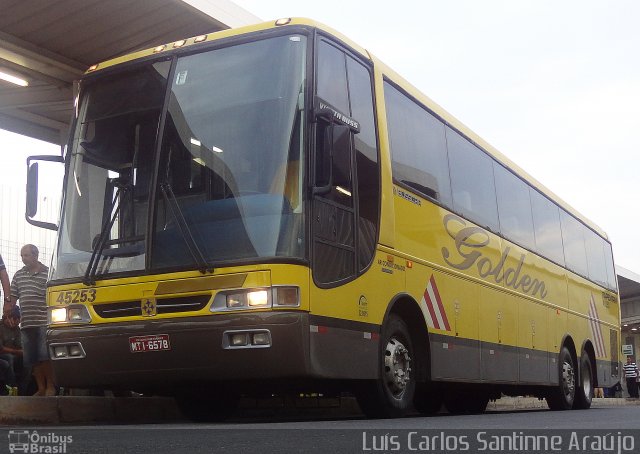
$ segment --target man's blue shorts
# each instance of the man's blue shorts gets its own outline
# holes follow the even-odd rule
[[[21,328],[21,337],[23,349],[23,361],[24,367],[31,367],[40,362],[50,360],[46,344],[46,326],[38,327]]]

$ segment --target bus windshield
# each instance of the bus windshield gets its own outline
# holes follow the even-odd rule
[[[69,279],[143,270],[176,268],[195,269],[219,264],[276,257],[301,257],[304,252],[302,196],[302,158],[306,40],[304,36],[288,35],[182,56],[175,59],[151,63],[105,78],[95,78],[83,86],[78,118],[72,141],[58,250],[53,262],[52,279]]]

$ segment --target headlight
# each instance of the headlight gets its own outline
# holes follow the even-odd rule
[[[272,297],[270,289],[259,288],[257,289],[236,290],[219,292],[215,297],[210,311],[241,310],[252,309],[267,308],[272,306]]]
[[[67,309],[65,308],[55,308],[50,310],[50,319],[51,323],[63,323],[67,321]]]
[[[82,305],[78,305],[74,306],[62,307],[49,308],[49,318],[50,324],[71,323],[91,323],[91,318],[87,308]]]
[[[230,293],[226,295],[226,307],[230,309],[246,308],[251,307],[266,307],[270,306],[269,296],[267,290],[249,290],[236,293]]]
[[[245,294],[231,294],[226,296],[226,306],[229,308],[238,308],[245,307],[246,305],[246,301]]]
[[[261,290],[257,291],[252,291],[247,294],[248,305],[252,307],[260,307],[260,306],[264,307],[268,306],[269,302],[268,293],[266,290]]]
[[[83,315],[86,311],[87,310],[83,307],[79,308],[69,308],[67,312],[68,319],[70,322],[74,322],[83,321]]]
[[[300,306],[299,289],[298,287],[288,286],[273,287],[274,297],[274,306],[296,307]]]
[[[242,289],[217,292],[210,310],[213,312],[222,311],[255,309],[277,307],[300,307],[300,295],[299,288],[295,286],[275,286],[271,288],[262,288]]]

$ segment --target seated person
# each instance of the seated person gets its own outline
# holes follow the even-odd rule
[[[22,376],[29,380],[29,373],[25,377],[22,365],[22,357],[23,353],[19,326],[20,318],[20,311],[18,306],[14,306],[11,310],[2,316],[2,323],[0,323],[0,380],[6,388],[7,395],[18,395],[18,384],[17,375]],[[5,389],[0,389],[0,391],[5,391]]]

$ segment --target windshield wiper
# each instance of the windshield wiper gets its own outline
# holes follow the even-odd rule
[[[109,207],[107,212],[112,213],[110,218],[106,218],[98,237],[98,243],[95,245],[84,275],[83,283],[88,286],[95,285],[95,278],[100,257],[108,241],[108,233],[112,228],[122,205],[121,201],[126,193],[132,189],[132,185],[119,178],[115,178],[113,183],[117,190],[115,195]]]
[[[167,182],[160,184],[160,188],[164,198],[165,202],[168,206],[175,220],[179,230],[188,247],[189,251],[197,265],[199,271],[203,274],[214,272],[214,268],[208,264],[205,258],[197,244],[189,227],[188,226],[181,209],[172,190],[171,185]]]

